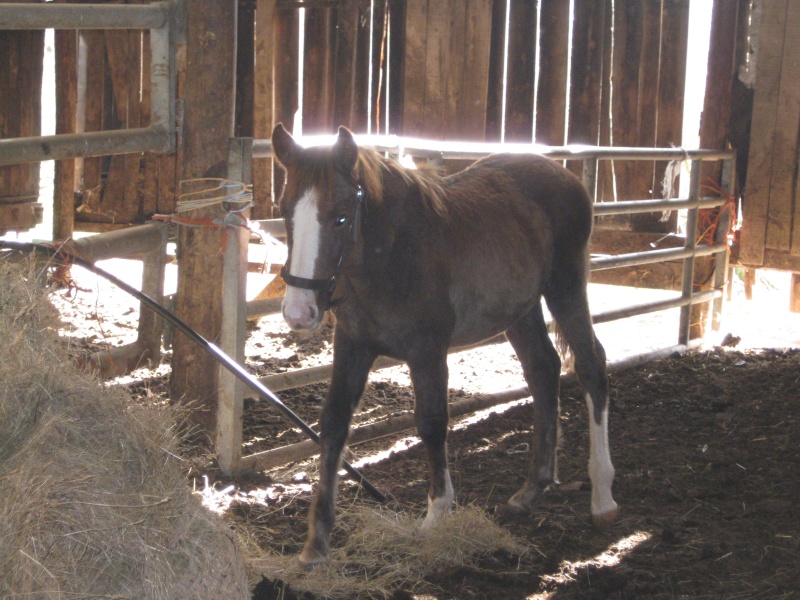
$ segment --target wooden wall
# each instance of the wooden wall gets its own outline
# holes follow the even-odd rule
[[[743,202],[743,227],[741,233],[741,250],[739,258],[742,264],[757,267],[776,268],[800,272],[800,212],[798,172],[800,160],[800,3],[793,0],[761,0],[762,10],[758,34],[752,116],[746,184]]]
[[[236,133],[266,139],[277,121],[291,129],[300,116],[304,134],[333,133],[342,124],[359,133],[392,133],[436,139],[649,146],[680,146],[689,0],[574,0],[574,21],[570,27],[569,0],[239,0]],[[75,168],[76,228],[97,230],[142,221],[155,212],[171,212],[175,202],[176,159],[145,155],[77,161]],[[74,124],[87,130],[145,125],[149,115],[146,64],[139,64],[140,49],[146,54],[147,36],[136,32],[86,33],[80,37],[87,53],[85,122]],[[602,200],[658,197],[664,164],[604,163],[597,197]],[[274,179],[272,162],[262,159],[255,162],[255,218],[273,216]],[[645,216],[618,225],[644,231],[662,231],[673,226]],[[68,56],[58,57],[69,73]],[[304,47],[302,70],[299,57],[301,41]]]

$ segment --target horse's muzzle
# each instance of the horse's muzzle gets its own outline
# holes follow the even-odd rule
[[[322,317],[322,313],[317,304],[316,293],[312,290],[297,288],[292,286],[288,286],[282,304],[282,312],[284,319],[291,329],[297,331],[305,330],[310,331],[316,330],[320,325]]]

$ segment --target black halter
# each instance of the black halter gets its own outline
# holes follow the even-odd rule
[[[287,285],[322,293],[322,311],[335,307],[345,299],[346,295],[332,301],[332,296],[337,284],[343,263],[351,247],[356,244],[361,234],[362,220],[366,220],[366,205],[363,188],[360,184],[356,183],[354,213],[350,225],[347,238],[343,247],[332,276],[326,279],[314,279],[298,277],[291,275],[285,265],[281,269],[281,276]]]

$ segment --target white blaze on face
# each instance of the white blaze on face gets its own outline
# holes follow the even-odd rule
[[[318,220],[317,201],[317,191],[309,188],[301,197],[297,203],[291,223],[293,243],[289,268],[290,275],[301,278],[312,279],[319,251],[320,224]],[[288,285],[282,305],[283,315],[288,325],[294,329],[317,329],[321,316],[317,307],[314,291]]]

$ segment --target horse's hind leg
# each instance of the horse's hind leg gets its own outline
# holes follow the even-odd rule
[[[514,494],[508,503],[513,510],[527,511],[543,491],[557,479],[556,452],[558,427],[560,359],[548,335],[540,302],[536,307],[507,330],[506,335],[515,350],[523,368],[524,375],[534,399],[534,424],[533,457],[528,475],[522,488]]]
[[[604,349],[594,334],[587,298],[585,270],[582,265],[577,265],[571,274],[569,268],[558,269],[552,286],[545,295],[560,332],[573,353],[575,370],[586,396],[590,427],[590,446],[589,473],[592,485],[591,511],[595,525],[602,526],[609,524],[616,519],[618,508],[611,491],[615,472],[611,461],[608,440],[608,384],[606,372],[606,357]]]

